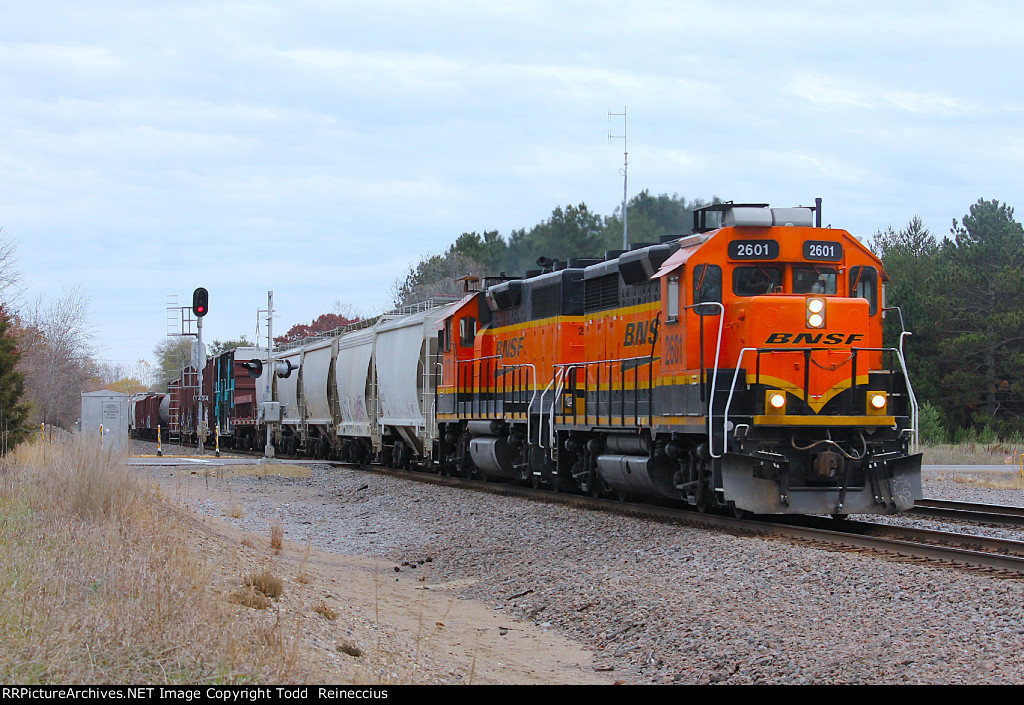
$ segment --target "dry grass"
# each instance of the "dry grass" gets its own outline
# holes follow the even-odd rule
[[[985,445],[975,442],[954,445],[950,444],[944,444],[928,446],[922,446],[924,464],[933,465],[997,465],[1018,466],[1020,453],[1024,451],[1020,446],[1006,444],[997,444]]]
[[[338,615],[337,611],[327,605],[325,601],[321,600],[318,605],[314,608],[314,612],[328,620],[333,621],[337,619]]]
[[[274,575],[269,569],[264,569],[246,577],[243,581],[243,586],[254,589],[263,595],[269,598],[277,598],[284,594],[284,585],[282,580]]]
[[[952,478],[954,482],[961,484],[1005,490],[1024,490],[1024,480],[1016,470],[1012,472],[990,472],[967,475],[955,474]]]
[[[298,670],[289,638],[280,625],[247,616],[211,589],[211,572],[187,544],[191,516],[163,499],[153,488],[141,484],[116,455],[79,438],[61,443],[39,443],[21,447],[4,461],[0,481],[0,633],[4,633],[4,647],[0,652],[0,682],[26,684],[77,683],[239,683],[303,681],[310,675]]]
[[[282,551],[283,546],[283,536],[284,534],[282,525],[278,522],[274,522],[270,528],[270,548],[276,552]]]

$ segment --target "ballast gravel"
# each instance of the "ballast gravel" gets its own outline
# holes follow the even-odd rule
[[[232,479],[232,485],[245,491],[246,516],[231,521],[244,529],[266,533],[269,522],[281,522],[287,538],[341,553],[379,557],[393,562],[395,570],[421,572],[426,586],[458,586],[460,596],[483,600],[498,610],[567,635],[595,651],[593,667],[626,684],[1024,684],[1024,582],[980,573],[792,544],[776,539],[743,536],[430,485],[352,470],[320,467],[306,480],[272,476]],[[992,490],[964,484],[949,474],[925,475],[926,497],[1022,505],[1023,490]]]

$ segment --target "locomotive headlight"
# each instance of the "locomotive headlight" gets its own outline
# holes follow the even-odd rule
[[[785,412],[786,400],[786,396],[784,392],[773,390],[766,391],[766,400],[765,409],[767,414],[782,414]]]
[[[882,414],[886,411],[887,405],[887,396],[885,392],[868,392],[867,399],[867,414]]]
[[[818,298],[809,298],[806,304],[806,323],[809,328],[822,328],[825,324],[825,303],[824,299]]]

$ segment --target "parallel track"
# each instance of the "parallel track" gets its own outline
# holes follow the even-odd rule
[[[942,519],[1011,526],[1024,526],[1024,508],[1005,505],[989,505],[938,499],[921,499],[916,502],[913,510],[908,513],[917,516],[924,516]]]

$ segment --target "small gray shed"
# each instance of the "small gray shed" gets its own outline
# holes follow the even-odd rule
[[[128,444],[128,433],[131,410],[128,394],[109,391],[94,392],[82,393],[82,413],[81,432],[87,437],[100,438],[100,429],[102,425],[102,446],[108,448],[126,448]]]

